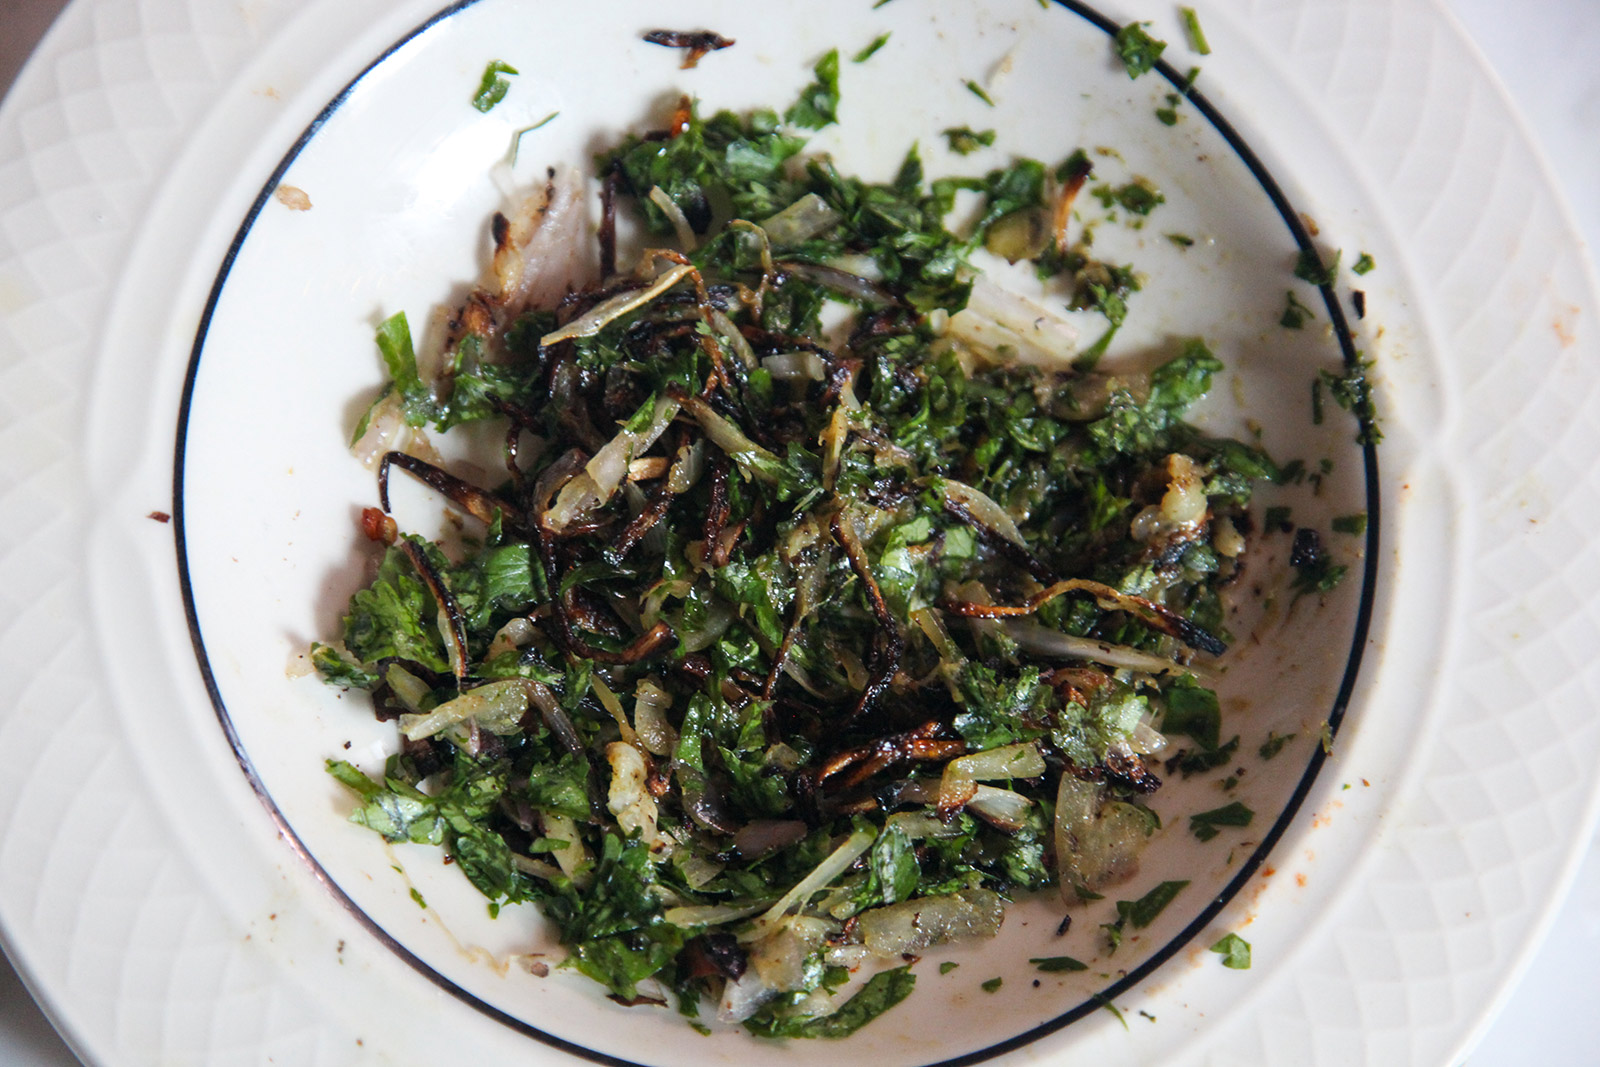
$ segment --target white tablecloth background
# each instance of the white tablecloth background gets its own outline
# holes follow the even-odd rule
[[[1539,140],[1592,252],[1600,246],[1600,60],[1600,0],[1440,0],[1476,41]],[[1600,1016],[1595,995],[1600,982],[1600,842],[1592,845],[1554,929],[1469,1063],[1471,1067],[1589,1067],[1600,1062]],[[0,955],[0,1067],[78,1067],[79,1061],[56,1035],[5,958]],[[65,0],[0,0],[0,92],[7,88]]]

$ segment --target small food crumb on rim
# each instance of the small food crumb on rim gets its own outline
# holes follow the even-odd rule
[[[291,210],[300,211],[306,211],[311,209],[312,203],[307,193],[298,187],[284,183],[277,186],[274,192],[275,198],[282,204]]]

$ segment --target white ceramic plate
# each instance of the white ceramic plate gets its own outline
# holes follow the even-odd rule
[[[402,864],[435,906],[420,913],[377,845],[342,824],[341,799],[316,768],[345,739],[368,761],[381,741],[354,706],[283,676],[291,653],[324,626],[355,579],[349,511],[371,501],[371,480],[340,451],[351,405],[375,382],[371,321],[402,306],[418,320],[476,272],[475,234],[498,195],[485,174],[515,129],[558,110],[548,148],[573,152],[598,128],[643,122],[659,92],[686,88],[729,107],[782,102],[826,46],[850,53],[889,27],[897,36],[858,76],[867,124],[846,122],[837,150],[871,169],[950,121],[985,121],[961,79],[990,83],[1012,148],[1051,158],[1101,137],[1168,186],[1173,217],[1215,233],[1220,249],[1188,285],[1161,280],[1144,296],[1150,333],[1205,331],[1286,433],[1298,389],[1270,373],[1293,238],[1193,111],[1174,133],[1149,118],[1164,85],[1109,81],[1103,34],[1066,9],[850,4],[792,27],[710,3],[576,15],[543,5],[486,0],[432,23],[428,4],[265,4],[224,16],[171,4],[74,6],[0,113],[0,324],[13,407],[3,426],[19,460],[5,484],[8,514],[31,517],[6,540],[4,662],[20,693],[0,723],[0,748],[27,755],[0,789],[0,914],[8,944],[85,1057],[103,1062],[507,1058],[539,1050],[528,1030],[604,1055],[648,1062],[830,1054],[699,1038],[679,1023],[612,1007],[583,989],[497,971],[457,944],[506,951],[518,928],[456,921],[476,906],[410,855]],[[1246,1062],[1443,1062],[1461,1050],[1530,945],[1593,807],[1589,563],[1593,285],[1509,114],[1432,8],[1270,4],[1200,13],[1213,45],[1201,86],[1320,230],[1319,244],[1373,253],[1363,345],[1377,359],[1384,395],[1382,594],[1350,726],[1271,853],[1196,879],[1228,899],[1193,902],[1103,972],[1131,1030],[1098,1010],[1009,1054]],[[984,1053],[999,1040],[1080,1017],[1081,989],[1029,989],[1030,971],[999,951],[970,966],[965,988],[926,978],[911,1004],[860,1034],[850,1054],[917,1063]],[[689,73],[672,54],[631,42],[636,31],[682,20],[742,39]],[[494,56],[526,72],[501,108],[483,118],[446,96]],[[1224,971],[1204,948],[1229,929],[1256,945],[1251,972]],[[1317,695],[1244,722],[1315,724],[1333,705]],[[280,178],[308,190],[314,208],[298,215],[263,197]],[[179,575],[189,580],[208,673],[198,673]],[[1065,85],[1101,94],[1105,109],[1046,105]],[[171,528],[145,516],[182,507],[182,573],[173,562]],[[1292,337],[1296,384],[1327,338]],[[1338,686],[1350,632],[1347,603],[1335,663],[1310,672]],[[1111,968],[1172,957],[1131,989]],[[1153,241],[1152,278],[1173,279],[1171,246]],[[1361,496],[1345,465],[1333,510]],[[1261,787],[1283,807],[1299,776]],[[1005,973],[1003,996],[977,992],[979,980]],[[1184,67],[1181,31],[1156,25]],[[1223,303],[1198,297],[1258,278]],[[1173,146],[1208,159],[1187,171]]]

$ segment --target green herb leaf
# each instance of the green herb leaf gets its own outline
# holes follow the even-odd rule
[[[1052,956],[1054,957],[1032,958],[1028,961],[1041,971],[1049,973],[1060,972],[1074,972],[1086,970],[1088,965],[1069,956]]]
[[[1209,55],[1211,51],[1209,44],[1201,27],[1196,11],[1191,7],[1183,6],[1179,10],[1191,49],[1201,55]]]
[[[1245,970],[1251,967],[1251,945],[1236,934],[1230,933],[1211,946],[1210,950],[1223,956],[1222,965],[1232,969]]]
[[[885,32],[876,38],[853,57],[852,62],[859,64],[865,62],[888,42],[891,33]]]
[[[951,150],[961,155],[967,155],[984,147],[993,145],[996,138],[996,131],[992,130],[975,131],[966,126],[945,129],[943,133]]]
[[[1253,811],[1237,801],[1225,806],[1190,816],[1190,830],[1200,841],[1208,841],[1219,835],[1218,827],[1248,827],[1253,819]]]
[[[1300,302],[1292,291],[1286,291],[1286,307],[1280,319],[1280,326],[1291,329],[1301,329],[1307,321],[1315,318],[1314,312],[1308,307]]]
[[[786,1019],[763,1013],[745,1021],[746,1028],[761,1036],[796,1038],[840,1038],[849,1036],[906,998],[914,989],[915,977],[908,966],[877,973],[834,1013],[824,1016],[799,1019]]]
[[[1351,265],[1352,272],[1359,276],[1367,274],[1375,268],[1375,262],[1372,256],[1365,252],[1361,252],[1356,262]]]
[[[486,65],[477,90],[472,99],[473,106],[481,112],[487,113],[504,98],[510,86],[510,82],[504,75],[516,75],[520,72],[515,68],[499,60],[493,60]]]
[[[1327,266],[1314,248],[1305,248],[1300,251],[1294,271],[1295,276],[1314,285],[1321,287],[1336,284],[1339,263],[1342,253],[1336,250],[1331,261]]]
[[[1331,522],[1332,529],[1336,532],[1359,536],[1366,532],[1368,524],[1368,516],[1365,512],[1334,517]]]
[[[837,122],[840,99],[839,86],[839,54],[836,48],[823,55],[812,70],[816,80],[802,90],[798,100],[785,112],[784,119],[791,124],[810,129],[820,129]]]
[[[1150,36],[1143,27],[1150,24],[1135,22],[1122,27],[1113,38],[1113,48],[1131,78],[1137,78],[1153,69],[1166,45],[1161,41]]]
[[[1258,753],[1262,760],[1269,760],[1275,757],[1296,735],[1293,733],[1282,735],[1269,731],[1269,735],[1259,748]]]
[[[1186,880],[1162,882],[1144,896],[1135,901],[1116,901],[1119,918],[1136,928],[1147,928],[1190,882]]]

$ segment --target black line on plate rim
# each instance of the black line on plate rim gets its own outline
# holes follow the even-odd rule
[[[225,705],[204,645],[189,570],[185,529],[184,472],[188,426],[200,362],[211,322],[226,282],[249,233],[289,167],[367,76],[417,37],[480,0],[457,0],[407,33],[357,74],[321,111],[287,151],[252,204],[226,252],[201,315],[184,380],[176,429],[172,511],[179,582],[191,639],[207,694],[243,774],[287,843],[337,901],[394,954],[443,991],[507,1027],[573,1056],[616,1067],[646,1066],[567,1041],[495,1007],[449,979],[411,952],[353,901],[305,845],[271,797],[244,748]],[[967,1067],[1028,1045],[1104,1008],[1137,985],[1199,935],[1252,879],[1300,811],[1328,757],[1320,744],[1281,813],[1234,877],[1194,920],[1123,978],[1047,1022],[979,1050],[929,1063],[924,1067]],[[1346,667],[1327,718],[1330,736],[1337,737],[1353,694],[1370,628],[1376,595],[1380,518],[1379,478],[1372,411],[1356,412],[1362,448],[1368,519],[1360,596]],[[1321,257],[1304,223],[1264,163],[1227,119],[1167,61],[1158,59],[1153,68],[1201,113],[1241,160],[1272,203],[1301,251]],[[1348,372],[1359,371],[1362,362],[1333,284],[1319,286]],[[1112,37],[1122,27],[1079,0],[1052,0]]]

